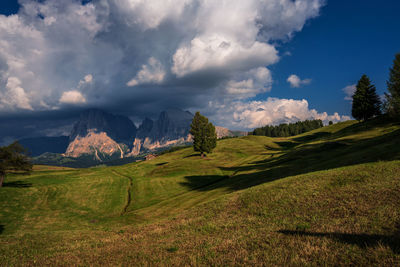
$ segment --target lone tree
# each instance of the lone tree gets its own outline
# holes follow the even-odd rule
[[[216,146],[217,135],[216,134],[214,125],[210,122],[208,120],[205,116],[203,116],[197,111],[191,123],[191,128],[190,132],[192,135],[194,140],[193,144],[194,150],[200,152],[202,157],[204,157],[204,153],[210,153]]]
[[[352,116],[359,121],[363,120],[364,121],[381,114],[381,102],[379,96],[377,95],[375,86],[371,82],[369,78],[365,75],[363,75],[357,84],[355,93],[354,93],[353,97],[352,112]]]
[[[389,79],[387,82],[387,89],[388,87],[389,94],[385,93],[386,101],[386,110],[389,114],[390,115],[394,117],[400,118],[400,53],[395,56],[395,58],[393,62],[393,66],[390,70]]]
[[[32,170],[32,165],[27,155],[27,152],[19,143],[15,142],[8,146],[0,147],[0,187],[2,187],[4,179],[7,174],[11,172],[16,172],[24,174],[29,174]]]

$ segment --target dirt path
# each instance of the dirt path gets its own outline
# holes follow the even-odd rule
[[[127,190],[127,201],[122,210],[121,214],[120,214],[121,216],[125,214],[126,213],[129,206],[131,202],[131,196],[130,192],[133,185],[133,179],[130,177],[117,172],[114,169],[112,172],[117,175],[129,179],[129,184]]]

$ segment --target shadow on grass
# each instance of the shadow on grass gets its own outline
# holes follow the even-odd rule
[[[324,170],[364,163],[380,161],[400,159],[400,129],[387,134],[367,139],[348,139],[339,141],[329,138],[324,142],[316,144],[303,143],[303,145],[294,147],[288,150],[282,149],[283,154],[272,156],[260,161],[255,161],[245,165],[234,167],[219,167],[224,172],[232,172],[233,174],[227,179],[224,175],[186,176],[186,181],[181,184],[193,190],[206,191],[218,188],[226,188],[232,191],[244,189],[264,183],[291,176],[303,174],[316,171]],[[375,127],[375,125],[371,125],[369,129]],[[202,181],[204,184],[203,188],[201,185]]]
[[[32,183],[29,183],[21,181],[14,181],[12,182],[5,182],[3,185],[3,187],[7,187],[20,188],[25,188],[32,187]]]
[[[161,163],[157,163],[156,166],[162,166],[168,164],[168,162],[163,162]]]
[[[282,142],[275,142],[276,144],[280,146],[281,150],[287,150],[291,149],[295,147],[300,144],[294,142],[288,141],[284,141]]]
[[[3,233],[4,229],[4,225],[0,225],[0,235]]]
[[[368,247],[375,247],[381,244],[386,245],[390,247],[394,253],[399,254],[400,252],[400,238],[397,233],[393,235],[364,234],[358,234],[336,233],[337,232],[329,233],[312,232],[293,230],[279,230],[278,232],[286,235],[297,236],[304,236],[319,237],[323,238],[325,237],[333,239],[346,244],[353,244],[358,246],[364,249]]]
[[[201,157],[201,154],[199,153],[195,153],[188,155],[183,158],[186,158],[197,157]]]
[[[299,137],[292,139],[298,142],[303,142],[316,141],[314,140],[325,138],[332,135],[332,133],[328,132],[316,132],[316,133],[304,136]]]
[[[206,176],[190,176],[185,178],[188,179],[188,182],[181,182],[180,184],[188,187],[192,190],[203,191],[207,191],[213,189],[215,184],[220,183],[218,182],[228,181],[229,177],[230,176],[214,175],[210,175]]]

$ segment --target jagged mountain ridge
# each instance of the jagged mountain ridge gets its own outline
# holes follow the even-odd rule
[[[70,135],[70,141],[73,141],[77,136],[84,137],[90,132],[94,132],[98,133],[105,132],[108,136],[114,140],[119,143],[124,143],[129,145],[136,135],[137,129],[133,123],[128,117],[120,115],[114,115],[99,109],[89,109],[80,114],[80,118],[75,124]]]
[[[103,158],[122,158],[132,156],[136,156],[145,151],[149,151],[173,145],[187,143],[191,141],[191,137],[189,133],[191,123],[193,116],[190,112],[177,109],[171,109],[161,112],[157,120],[153,120],[149,118],[145,118],[138,129],[129,118],[118,115],[113,115],[101,110],[91,109],[82,113],[79,120],[75,124],[70,136],[70,142],[66,151],[65,155],[69,157],[79,157],[85,155],[92,155],[95,160],[102,161]]]
[[[168,110],[161,112],[156,122],[148,118],[145,118],[138,130],[136,138],[144,138],[148,137],[154,141],[158,141],[176,139],[188,135],[190,130],[190,124],[192,120],[194,115],[187,111],[183,111],[178,109],[168,109]]]
[[[64,141],[63,145],[57,145],[57,149],[52,148],[54,142],[45,143],[46,140],[53,141],[46,137],[29,139],[29,143],[33,144],[38,140],[41,145],[40,147],[32,146],[33,156],[38,156],[46,152],[59,153],[65,157],[78,159],[85,156],[85,160],[92,158],[93,162],[106,162],[112,160],[124,159],[128,157],[137,157],[145,153],[150,153],[155,150],[163,149],[171,146],[188,144],[193,141],[190,132],[190,125],[194,115],[188,111],[184,111],[176,108],[172,108],[161,112],[156,120],[145,118],[142,122],[138,129],[129,118],[121,115],[114,115],[102,110],[96,109],[90,109],[82,112],[79,119],[74,125],[72,130],[69,136],[59,139]],[[218,138],[229,136],[237,136],[235,133],[226,128],[216,126]]]
[[[85,155],[93,155],[94,160],[101,161],[105,159],[110,159],[123,158],[132,146],[132,140],[136,137],[137,128],[129,118],[121,115],[114,115],[98,109],[89,109],[80,114],[80,118],[74,125],[69,138],[70,142],[65,152],[66,156],[76,158]]]
[[[190,129],[190,125],[194,115],[187,111],[183,111],[179,109],[168,109],[165,111],[161,112],[156,122],[148,118],[145,118],[138,130],[136,137],[134,141],[132,150],[129,155],[134,156],[139,154],[144,150],[152,150],[168,146],[187,143],[191,142],[191,137],[189,133]]]

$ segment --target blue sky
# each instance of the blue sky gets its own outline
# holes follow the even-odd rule
[[[14,0],[8,0],[6,1],[2,1],[2,3],[0,5],[0,14],[8,15],[17,13],[19,8],[19,6],[18,1]]]
[[[229,1],[175,0],[171,1],[151,0],[140,3],[128,0],[81,1],[77,0],[20,1],[8,0],[0,2],[0,33],[0,109],[0,126],[9,124],[15,117],[48,121],[48,125],[16,134],[19,130],[11,130],[0,137],[10,139],[14,136],[25,136],[32,132],[36,134],[55,134],[54,127],[60,129],[59,133],[66,134],[70,123],[77,114],[84,109],[94,107],[129,116],[137,124],[146,116],[155,118],[164,108],[176,107],[194,112],[199,110],[218,125],[234,129],[247,130],[264,125],[308,119],[342,121],[350,118],[351,101],[345,99],[343,88],[356,84],[363,73],[368,74],[381,96],[386,90],[386,80],[395,54],[400,52],[400,19],[396,18],[400,5],[400,1],[392,0],[381,1],[365,0],[307,0]],[[297,87],[293,87],[287,80],[292,74],[301,79]],[[16,122],[15,128],[32,129],[32,125],[22,126]]]
[[[275,83],[273,89],[270,94],[276,97],[293,98],[300,99],[304,97],[308,99],[311,107],[331,113],[336,111],[342,114],[351,115],[351,102],[344,100],[345,94],[341,89],[352,84],[356,84],[363,73],[367,74],[376,85],[378,94],[383,94],[386,90],[386,81],[388,77],[388,73],[396,53],[400,53],[400,21],[398,13],[400,9],[400,1],[392,0],[379,1],[367,0],[355,0],[349,1],[331,0],[322,10],[320,16],[309,21],[301,32],[297,33],[293,39],[283,45],[282,50],[290,52],[291,56],[283,57],[281,61],[272,67]],[[287,77],[293,72],[302,78],[311,78],[312,82],[308,85],[298,88],[291,88],[286,81]]]

